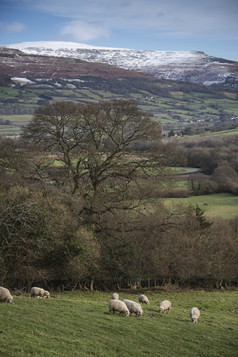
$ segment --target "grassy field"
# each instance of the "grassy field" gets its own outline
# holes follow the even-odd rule
[[[103,81],[99,90],[97,83],[98,79],[94,82],[92,78],[89,84],[91,87],[75,88],[67,88],[68,82],[62,88],[58,86],[41,88],[35,87],[32,84],[23,88],[13,88],[0,86],[0,116],[13,122],[9,125],[15,127],[25,125],[30,120],[30,116],[38,106],[45,102],[64,101],[71,101],[83,103],[91,101],[98,101],[102,99],[121,98],[133,99],[137,101],[139,107],[153,115],[154,120],[161,121],[165,133],[171,129],[179,131],[190,125],[202,125],[209,127],[222,118],[224,112],[232,125],[232,118],[238,116],[238,102],[236,99],[236,93],[230,92],[227,88],[224,92],[222,89],[217,90],[207,89],[206,92],[198,86],[196,90],[194,86],[190,87],[186,84],[162,81],[153,82],[153,90],[145,83],[140,85],[136,82],[129,81],[130,86],[130,91],[126,90],[128,86],[120,88],[122,80],[115,80],[108,86],[103,87]],[[11,133],[5,133],[0,126],[0,135],[11,136]],[[15,122],[16,113],[20,119],[22,115],[22,121]],[[28,116],[27,121],[23,116]]]
[[[166,206],[171,208],[171,210],[175,208],[177,204],[193,205],[194,206],[198,205],[200,207],[204,210],[207,217],[211,218],[220,217],[226,219],[232,219],[238,215],[238,196],[232,194],[226,193],[219,194],[213,194],[197,196],[193,196],[186,198],[169,198],[164,200]]]
[[[238,290],[205,291],[201,290],[157,290],[145,292],[150,300],[150,306],[143,306],[144,314],[140,319],[133,316],[128,317],[108,314],[108,303],[112,293],[88,292],[70,292],[53,295],[51,299],[35,299],[16,295],[12,304],[0,304],[0,355],[5,357],[36,356],[106,356],[110,357],[117,356],[129,357],[150,356],[177,357],[212,356],[237,356],[238,350],[238,327],[237,323],[238,311],[237,303],[238,295]],[[192,324],[189,317],[189,309],[194,306],[201,308],[201,316],[197,324]],[[165,299],[169,299],[172,303],[171,313],[158,314],[158,304]],[[121,299],[127,298],[137,300],[138,293],[133,294],[124,291],[119,293]]]
[[[216,137],[227,135],[237,135],[238,133],[238,128],[235,129],[225,130],[214,132],[206,132],[202,134],[189,136],[181,138],[183,139],[181,140],[191,140],[191,139],[200,137],[201,138],[205,138],[209,137],[218,136]]]

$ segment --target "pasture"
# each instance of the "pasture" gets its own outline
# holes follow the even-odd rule
[[[51,299],[37,299],[26,296],[15,296],[12,304],[0,304],[0,356],[45,356],[121,356],[125,357],[137,356],[174,356],[215,356],[237,356],[238,348],[238,327],[237,323],[238,311],[237,301],[238,295],[238,290],[216,290],[212,291],[198,290],[186,290],[159,288],[152,291],[143,291],[150,299],[150,306],[143,305],[144,315],[138,319],[133,315],[129,317],[108,314],[108,303],[111,297],[111,292],[82,292],[76,291],[61,293],[51,293]],[[192,324],[189,317],[189,309],[194,306],[201,308],[201,316],[197,324]],[[165,299],[169,299],[172,303],[171,313],[158,314],[158,304]],[[119,292],[120,299],[128,298],[136,301],[139,293],[130,291]]]
[[[231,219],[236,217],[238,213],[238,199],[237,195],[235,195],[228,193],[221,193],[219,194],[211,194],[207,195],[193,196],[186,198],[166,198],[164,201],[166,206],[172,210],[176,209],[176,206],[180,204],[191,205],[195,207],[197,205],[204,210],[207,217],[212,218],[219,217],[225,219]]]
[[[11,121],[8,131],[0,124],[0,135],[12,137],[20,134],[20,129],[29,122],[36,108],[48,102],[63,101],[70,101],[83,103],[99,101],[103,99],[124,98],[136,100],[140,109],[147,111],[153,116],[153,119],[162,123],[164,133],[172,130],[179,131],[189,126],[200,126],[211,127],[218,121],[223,120],[226,114],[226,124],[234,126],[234,119],[238,114],[238,103],[234,91],[220,89],[202,88],[194,86],[190,87],[185,83],[180,83],[163,81],[157,81],[153,82],[153,87],[145,81],[139,82],[137,80],[117,78],[108,82],[103,80],[101,81],[96,77],[91,77],[90,81],[87,81],[87,87],[84,82],[81,87],[77,84],[71,88],[67,87],[72,84],[67,81],[61,86],[55,84],[50,87],[46,84],[41,84],[42,88],[39,88],[39,84],[24,85],[24,90],[22,87],[12,88],[5,86],[0,86],[0,114],[2,119]],[[10,128],[15,131],[13,134]]]

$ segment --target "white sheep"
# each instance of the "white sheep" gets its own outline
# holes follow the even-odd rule
[[[166,300],[162,301],[159,305],[159,312],[165,313],[163,312],[167,311],[170,311],[171,307],[171,302],[169,300]]]
[[[30,292],[31,296],[31,297],[44,298],[49,298],[50,296],[50,295],[49,291],[47,291],[41,288],[37,287],[32,287]]]
[[[0,287],[0,302],[2,302],[11,303],[13,300],[13,298],[8,289],[3,287]]]
[[[112,295],[112,299],[119,300],[119,296],[118,293],[113,293]]]
[[[126,299],[123,300],[123,301],[126,305],[128,309],[130,312],[130,314],[135,313],[137,317],[140,317],[143,313],[143,311],[141,305],[138,303],[137,302]]]
[[[130,314],[130,313],[125,303],[122,301],[116,299],[112,299],[109,303],[109,313],[113,312],[113,315],[117,310],[120,314],[120,315],[124,314],[125,315],[128,317]]]
[[[198,308],[194,307],[190,309],[189,314],[192,322],[194,323],[198,322],[197,321],[200,316],[200,310]]]
[[[147,305],[151,304],[150,303],[148,297],[145,295],[139,295],[138,299],[141,304],[145,303]]]

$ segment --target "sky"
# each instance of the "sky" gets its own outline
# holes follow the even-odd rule
[[[238,0],[96,0],[0,0],[0,45],[13,44],[21,42],[44,41],[68,41],[106,47],[170,51],[202,51],[209,55],[229,59],[238,60]]]

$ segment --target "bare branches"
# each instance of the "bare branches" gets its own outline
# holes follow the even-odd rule
[[[106,183],[110,177],[123,179],[132,180],[137,171],[144,172],[155,165],[155,159],[158,166],[158,158],[155,148],[161,137],[161,131],[160,126],[149,118],[147,114],[140,111],[134,102],[125,100],[116,100],[108,102],[104,101],[97,104],[91,104],[57,103],[39,108],[35,113],[33,120],[24,131],[23,137],[30,146],[35,146],[42,152],[58,155],[66,169],[73,195],[80,192],[81,184],[86,181],[90,190],[95,193],[101,185]],[[151,153],[138,151],[139,144],[146,140],[149,144]],[[135,151],[138,160],[132,160],[127,158],[133,155]]]

